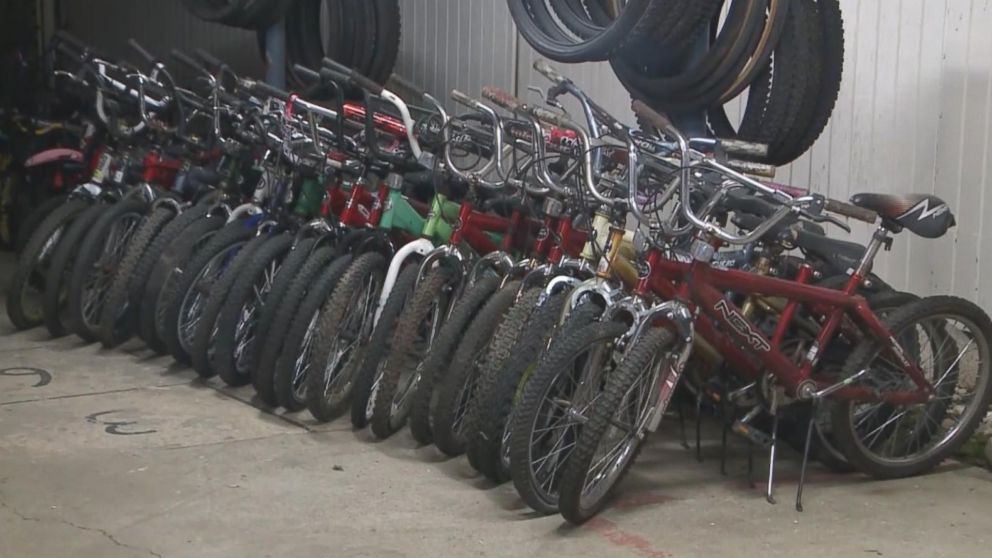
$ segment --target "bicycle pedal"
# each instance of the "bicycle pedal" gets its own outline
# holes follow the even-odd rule
[[[764,448],[770,448],[772,445],[772,440],[770,436],[764,432],[748,425],[738,420],[731,427],[732,431],[741,436],[747,439],[751,442]]]

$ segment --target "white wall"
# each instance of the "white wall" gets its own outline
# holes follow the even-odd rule
[[[841,0],[846,27],[845,73],[841,94],[830,125],[810,152],[778,173],[778,181],[806,187],[842,200],[857,192],[932,192],[950,203],[959,223],[943,240],[927,240],[904,233],[897,237],[892,252],[881,254],[877,270],[894,285],[922,294],[952,292],[972,299],[992,310],[992,197],[985,195],[992,172],[989,137],[992,109],[992,0]],[[404,36],[399,71],[426,85],[436,95],[455,87],[477,94],[482,84],[491,83],[509,88],[518,83],[518,94],[526,95],[526,85],[547,83],[530,69],[536,54],[521,40],[517,51],[505,2],[498,0],[403,0]],[[605,63],[559,67],[608,108],[629,117],[628,97]],[[855,225],[854,239],[867,239],[867,228]],[[730,105],[730,115],[739,114],[741,104],[737,100]],[[507,68],[514,57],[518,61],[516,78]]]

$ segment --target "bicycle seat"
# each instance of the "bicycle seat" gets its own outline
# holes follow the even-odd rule
[[[927,238],[939,238],[957,223],[948,205],[938,197],[928,194],[884,194],[862,193],[853,196],[850,201],[854,205],[875,211],[883,219],[883,223],[894,232],[899,232],[904,228],[920,236]]]

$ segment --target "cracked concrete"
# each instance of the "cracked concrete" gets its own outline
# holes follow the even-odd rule
[[[47,341],[41,331],[13,333],[0,308],[0,367],[44,368],[52,376],[25,374],[0,376],[0,557],[59,556],[112,558],[161,557],[543,556],[680,558],[722,556],[756,557],[987,556],[992,513],[992,472],[951,462],[923,477],[876,483],[857,475],[838,476],[816,467],[806,489],[806,512],[797,514],[792,507],[797,475],[795,456],[787,453],[779,463],[778,505],[767,505],[760,490],[747,484],[744,453],[735,446],[726,477],[719,474],[718,441],[708,424],[701,463],[680,446],[672,426],[651,441],[623,486],[619,499],[599,517],[578,529],[554,517],[537,517],[523,506],[511,485],[495,486],[477,477],[464,459],[445,459],[432,448],[417,448],[407,432],[383,442],[373,443],[366,433],[352,431],[346,419],[319,426],[304,413],[284,415],[255,408],[250,388],[230,389],[151,355],[135,342],[111,352],[71,339]],[[765,463],[759,456],[755,481],[761,486]]]

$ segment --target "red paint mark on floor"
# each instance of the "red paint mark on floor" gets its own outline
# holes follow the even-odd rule
[[[654,547],[652,543],[641,535],[625,530],[615,523],[602,517],[593,517],[581,527],[592,531],[615,546],[627,549],[639,555],[649,558],[672,558],[671,554]]]
[[[616,500],[610,507],[618,509],[629,509],[669,502],[675,500],[675,498],[656,492],[647,491],[626,495]]]

